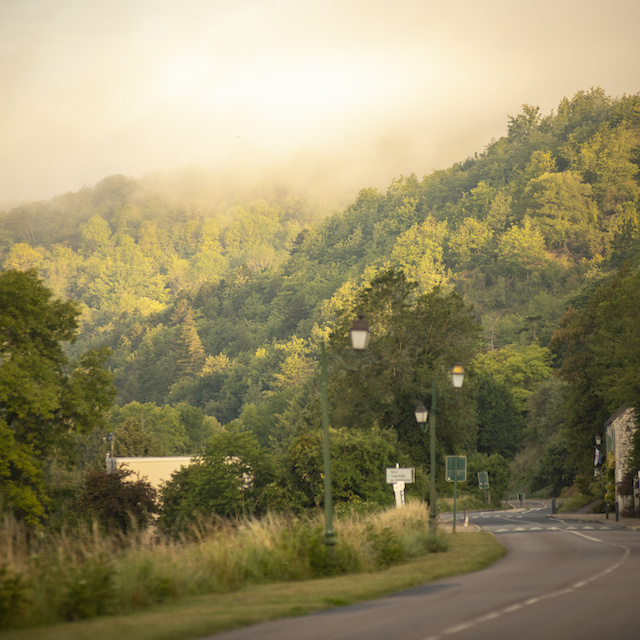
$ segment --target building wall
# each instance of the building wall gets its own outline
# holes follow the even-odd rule
[[[616,486],[621,481],[628,469],[627,461],[632,449],[632,441],[633,435],[636,429],[635,412],[632,407],[622,407],[605,423],[607,455],[612,453],[615,458],[615,467],[614,474]],[[621,509],[628,506],[622,495],[617,497]]]
[[[138,477],[150,483],[155,489],[159,489],[161,484],[171,479],[172,474],[185,466],[190,465],[194,458],[190,456],[172,457],[112,457],[108,456],[106,460],[107,470],[109,472],[119,469],[124,469],[132,471]]]

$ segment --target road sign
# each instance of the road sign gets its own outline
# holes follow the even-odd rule
[[[388,484],[392,484],[400,482],[411,483],[415,482],[415,468],[399,468],[396,467],[392,468],[386,468],[386,481]]]
[[[446,456],[446,482],[466,482],[467,459],[466,456]]]
[[[489,489],[489,483],[488,472],[478,472],[477,477],[478,475],[478,484],[480,489]]]

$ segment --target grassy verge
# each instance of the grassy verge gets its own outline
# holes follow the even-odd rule
[[[379,597],[445,577],[480,570],[504,555],[504,550],[491,535],[482,533],[460,533],[446,536],[449,550],[438,553],[430,553],[381,571],[302,581],[247,586],[235,592],[196,596],[168,602],[142,612],[124,616],[114,616],[3,633],[3,640],[110,640],[116,637],[143,640],[187,640],[264,621],[304,614]]]
[[[558,507],[558,513],[569,513],[577,510],[596,500],[596,496],[579,494],[575,494],[561,502]]]

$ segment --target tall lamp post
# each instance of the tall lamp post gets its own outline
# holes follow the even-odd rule
[[[433,381],[432,393],[431,410],[430,414],[423,404],[418,405],[415,410],[415,414],[416,420],[421,426],[423,433],[426,433],[427,427],[426,428],[427,419],[430,415],[429,423],[430,429],[430,499],[429,522],[429,533],[435,533],[437,525],[436,466],[435,462],[436,428],[437,385],[435,378]],[[460,365],[455,365],[452,370],[451,374],[453,387],[457,389],[461,388],[464,380],[464,368]]]
[[[327,355],[324,340],[321,340],[321,402],[323,437],[324,496],[325,524],[324,544],[332,547],[336,542],[332,524],[333,509],[332,504],[332,490],[330,444],[328,410],[327,375]],[[360,316],[354,322],[350,330],[351,345],[354,350],[361,351],[367,349],[370,333],[368,324],[364,316]]]

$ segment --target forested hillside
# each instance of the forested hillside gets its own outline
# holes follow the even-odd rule
[[[393,432],[395,454],[426,462],[428,446],[414,425],[413,407],[430,397],[430,379],[443,373],[446,363],[461,360],[469,372],[464,398],[445,398],[438,454],[466,452],[485,465],[492,455],[511,461],[519,453],[520,480],[530,489],[559,488],[591,473],[588,459],[593,437],[609,414],[638,396],[636,353],[640,348],[636,283],[640,261],[640,96],[612,98],[595,88],[566,99],[549,115],[530,105],[508,120],[508,133],[471,158],[425,177],[399,176],[384,193],[366,187],[343,212],[323,212],[300,196],[278,189],[245,192],[191,183],[174,192],[164,188],[159,177],[142,181],[114,175],[94,186],[44,202],[27,203],[0,215],[0,263],[5,270],[35,270],[57,299],[78,301],[81,311],[77,341],[68,346],[69,356],[108,346],[118,402],[110,417],[120,454],[195,452],[219,429],[253,432],[261,446],[289,455],[282,464],[296,465],[294,443],[318,429],[317,387],[319,340],[331,337],[331,349],[343,352],[345,323],[358,311],[366,310],[372,326],[372,352],[360,363],[361,373],[332,372],[330,387],[335,427],[348,427],[362,434],[373,428]],[[105,454],[98,433],[91,450],[96,460]],[[427,327],[441,327],[425,346]]]

